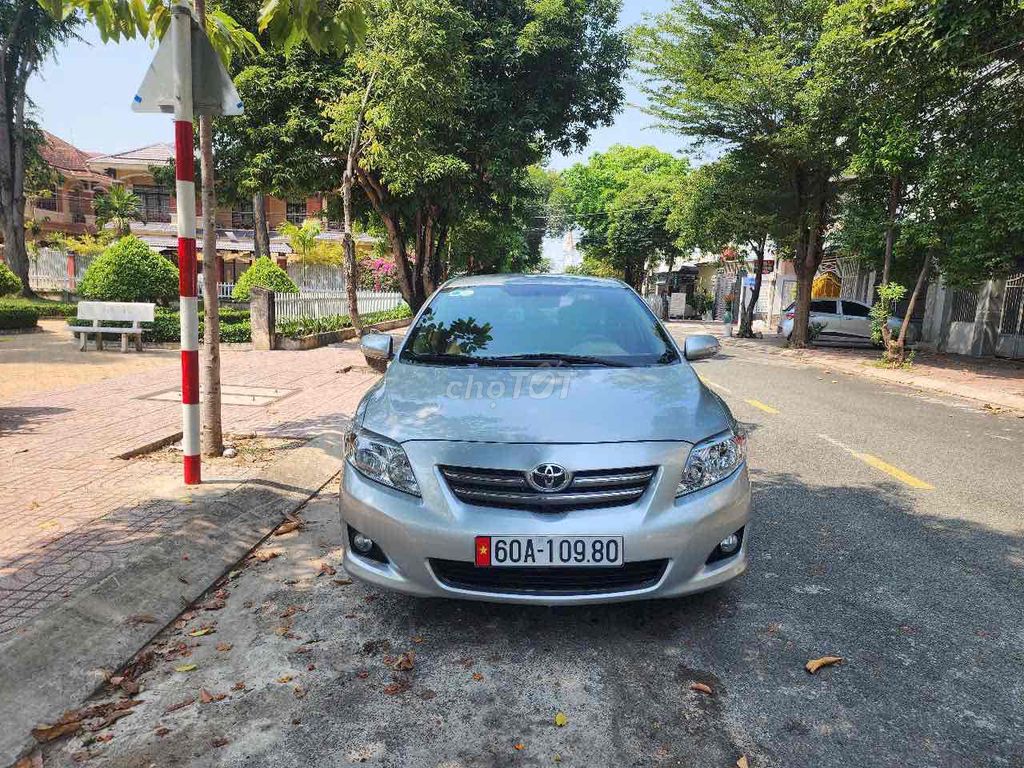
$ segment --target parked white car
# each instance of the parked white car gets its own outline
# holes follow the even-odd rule
[[[871,342],[870,305],[857,301],[846,299],[817,299],[811,301],[809,323],[823,325],[822,330],[818,338],[822,340],[840,341],[845,340]],[[777,331],[788,339],[792,334],[795,310],[795,303],[791,303],[783,312],[783,317]],[[907,333],[907,343],[913,343],[919,338],[919,330],[916,324],[912,321]],[[890,316],[888,324],[893,334],[898,334],[904,319]]]

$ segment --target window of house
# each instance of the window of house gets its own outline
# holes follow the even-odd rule
[[[54,187],[43,194],[34,198],[33,203],[34,207],[38,209],[56,212],[59,210],[59,206],[58,189]]]
[[[240,202],[236,202],[232,210],[232,225],[234,228],[247,229],[255,229],[254,214],[254,210],[252,200],[248,199]]]
[[[296,224],[300,224],[307,219],[307,211],[306,202],[304,201],[291,201],[287,202],[286,217],[288,221]]]
[[[134,194],[140,198],[143,219],[148,222],[170,222],[170,192],[165,188],[153,185],[133,185],[132,190]]]

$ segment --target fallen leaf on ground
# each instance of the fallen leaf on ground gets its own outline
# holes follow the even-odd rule
[[[521,742],[514,745],[514,749],[518,751],[522,751],[525,747],[525,745]]]
[[[196,700],[195,697],[190,697],[175,704],[171,705],[164,710],[165,715],[194,704]]]
[[[159,737],[165,736],[170,733],[170,729],[166,727],[159,727],[155,729],[155,734]]]
[[[199,701],[204,704],[220,701],[226,698],[226,694],[221,693],[217,694],[212,694],[204,688],[200,690]]]
[[[236,681],[232,687],[232,690],[240,691],[245,689],[245,681]]]
[[[253,558],[260,562],[266,562],[279,556],[280,552],[276,550],[259,550],[253,554]]]
[[[130,616],[126,619],[127,623],[134,624],[146,624],[157,623],[157,619],[153,616],[149,614],[135,614]]]
[[[51,741],[64,735],[75,733],[82,728],[82,722],[79,718],[66,722],[61,722],[51,725],[42,725],[32,729],[32,735],[38,742],[43,743]]]
[[[219,748],[225,746],[230,743],[229,739],[221,737],[221,738],[212,739],[211,744],[214,748]]]
[[[280,525],[274,532],[274,536],[281,536],[296,531],[302,527],[301,521],[288,521]]]
[[[356,677],[360,679],[367,679],[370,673],[366,670],[361,670],[356,672]]]
[[[351,579],[344,578],[346,579],[336,579],[332,580],[332,583],[337,586],[348,586],[353,583]]]
[[[413,669],[415,664],[415,653],[412,651],[402,652],[398,657],[388,656],[384,657],[384,664],[390,668],[397,671],[407,671]]]
[[[336,568],[325,562],[321,564],[317,576],[323,575],[334,576],[337,572]]]
[[[106,734],[101,734],[95,737],[94,741],[104,743],[111,741],[114,737],[112,733],[104,733]]]
[[[707,685],[703,683],[698,682],[694,682],[689,686],[690,690],[701,693],[709,695],[713,693],[712,689]]]
[[[199,629],[193,630],[187,634],[191,637],[201,637],[212,633],[215,629],[211,626],[207,626]]]
[[[196,664],[185,664],[183,665],[179,665],[175,667],[175,671],[178,672],[185,673],[193,671],[198,668]]]
[[[276,679],[278,683],[285,684],[289,682],[293,679],[291,675],[284,675]]]
[[[739,759],[736,762],[737,768],[749,768],[749,763],[747,758],[745,755],[741,755]]]
[[[230,651],[234,646],[230,643],[225,642],[221,642],[216,645],[216,650],[220,652],[225,652]]]
[[[484,679],[484,675],[478,672],[477,673],[473,673],[472,678],[473,680],[477,681],[481,681]]]
[[[217,611],[223,609],[226,604],[224,599],[218,598],[214,598],[201,604],[198,607],[206,611]]]
[[[41,753],[36,752],[31,755],[21,758],[14,764],[13,768],[43,768],[43,761]]]
[[[306,695],[307,691],[300,686],[295,686],[293,690],[294,697],[297,699],[301,699]]]
[[[562,712],[558,712],[554,718],[554,724],[558,727],[563,727],[567,724],[568,720],[567,716]]]
[[[396,695],[407,691],[411,686],[408,681],[400,680],[396,680],[384,687],[383,692],[387,695]]]
[[[424,638],[420,636],[415,636],[412,638],[412,642],[416,644],[420,644],[420,643],[424,642]]]
[[[843,657],[835,656],[826,656],[808,661],[805,666],[806,671],[812,674],[814,674],[823,667],[837,664],[843,661]]]

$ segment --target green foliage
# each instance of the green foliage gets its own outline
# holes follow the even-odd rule
[[[577,164],[564,171],[552,195],[552,205],[561,228],[575,227],[583,231],[578,244],[586,257],[607,264],[608,272],[621,276],[633,287],[638,288],[646,273],[661,261],[672,262],[681,255],[676,231],[669,225],[675,200],[684,190],[689,172],[688,162],[651,147],[632,147],[616,145],[604,153],[596,153],[584,164]]]
[[[298,288],[283,269],[268,257],[260,257],[239,277],[232,292],[232,300],[244,302],[249,300],[252,287],[258,286],[274,292],[297,292]]]
[[[511,222],[519,219],[525,173],[555,150],[569,152],[584,146],[593,128],[610,123],[622,100],[621,80],[627,64],[626,42],[617,27],[618,0],[511,0],[489,3],[454,0],[374,0],[371,4],[366,46],[354,55],[351,85],[342,90],[346,95],[328,109],[335,124],[330,137],[346,152],[368,92],[359,163],[359,183],[377,214],[386,220],[400,275],[407,276],[407,300],[417,309],[443,277],[442,256],[451,238],[463,244],[461,260],[469,270],[469,246],[483,239],[500,246],[502,261],[532,260],[536,223],[527,234],[525,251],[515,244]]]
[[[301,260],[307,263],[317,244],[317,237],[322,233],[322,227],[318,221],[311,219],[307,219],[300,226],[288,221],[282,222],[278,227],[278,232],[288,239],[291,249]]]
[[[79,293],[86,298],[104,301],[144,302],[166,302],[178,295],[178,270],[176,266],[134,236],[127,236],[117,241],[90,264],[78,286]]]
[[[878,296],[869,313],[871,324],[871,338],[874,344],[883,344],[883,329],[887,326],[893,307],[906,296],[908,290],[906,286],[891,282],[878,286]]]
[[[319,318],[301,318],[297,320],[280,321],[276,325],[275,331],[289,338],[299,338],[305,336],[334,331],[351,327],[351,318],[347,315],[332,315]],[[362,322],[366,326],[388,321],[404,319],[413,316],[408,304],[404,303],[394,309],[359,315]]]
[[[108,224],[112,225],[115,236],[124,237],[131,233],[131,222],[136,221],[142,221],[142,212],[141,201],[139,197],[122,185],[113,185],[108,191],[101,193],[97,191],[94,201],[97,227],[102,230]]]
[[[12,294],[19,293],[22,289],[22,283],[20,278],[4,263],[0,261],[0,296],[4,296]]]
[[[77,304],[61,302],[40,298],[8,297],[0,300],[6,306],[14,306],[29,307],[35,310],[40,318],[60,318],[75,317],[77,312]]]
[[[616,279],[622,279],[622,272],[607,262],[603,261],[592,255],[585,253],[582,258],[579,264],[570,265],[566,266],[564,270],[566,274]]]
[[[0,330],[30,329],[36,326],[39,317],[39,313],[36,307],[30,304],[0,300]]]

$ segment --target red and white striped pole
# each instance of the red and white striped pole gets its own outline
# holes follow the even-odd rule
[[[178,0],[172,5],[171,31],[174,57],[174,110],[177,218],[182,384],[182,441],[185,484],[192,485],[201,483],[197,286],[195,202],[195,176],[193,146],[193,108],[191,40],[191,12],[185,3]]]

